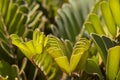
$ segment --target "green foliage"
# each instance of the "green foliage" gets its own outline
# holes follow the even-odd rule
[[[39,8],[40,8],[40,5],[34,1],[30,4],[29,2],[28,4],[26,0],[0,0],[0,59],[4,60],[5,61],[10,63],[11,64],[16,64],[19,68],[24,64],[20,64],[23,62],[21,62],[24,56],[22,54],[16,47],[12,45],[10,38],[10,35],[13,34],[13,33],[18,35],[24,38],[24,41],[26,37],[27,39],[27,40],[31,38],[32,37],[31,34],[35,28],[43,29],[43,25],[45,21],[43,21],[43,15],[42,17],[43,12],[41,12]],[[20,75],[19,73],[20,78],[21,78],[25,79],[26,75],[26,71],[25,73],[24,69],[26,69],[26,66],[21,73]],[[15,39],[17,37],[18,42],[14,43],[16,44],[20,42],[18,41],[22,41],[15,35],[14,34]],[[26,44],[32,45],[30,41],[29,43]],[[24,44],[22,44],[20,45],[25,47]],[[27,66],[32,66],[33,66],[31,63],[30,65]],[[35,69],[36,68],[30,68],[34,70]],[[29,73],[32,74],[34,74],[34,72],[33,70],[33,73]],[[29,53],[31,51],[30,49]],[[35,51],[38,52],[38,51],[39,50]],[[26,62],[25,66],[27,64]],[[14,79],[9,79],[12,80]],[[31,47],[33,46],[29,46]],[[9,78],[9,75],[8,76]]]
[[[39,20],[42,15],[42,11],[41,13],[38,9],[39,7],[38,3],[37,6],[35,2],[30,6],[23,0],[14,0],[16,1],[10,0],[3,0],[5,1],[1,1],[0,4],[1,5],[0,8],[0,41],[1,39],[0,43],[1,47],[9,56],[13,58],[14,57],[14,53],[12,48],[13,48],[10,41],[9,42],[9,38],[10,34],[14,33],[24,37],[28,35],[31,30],[34,30],[34,28],[39,27],[40,23],[40,20]],[[10,46],[12,47],[9,47]]]
[[[90,46],[90,41],[86,39],[83,39],[85,38],[79,40],[79,41],[75,43],[72,53],[69,53],[68,48],[68,47],[64,41],[62,41],[56,37],[51,35],[47,37],[45,37],[43,33],[38,31],[39,30],[35,30],[33,33],[33,40],[27,41],[29,42],[24,42],[21,40],[20,39],[17,35],[13,34],[11,35],[12,41],[12,43],[18,47],[25,55],[29,60],[35,64],[35,66],[37,66],[40,70],[44,72],[43,74],[46,76],[46,74],[47,74],[51,73],[50,78],[51,80],[51,76],[55,76],[55,69],[53,64],[52,63],[53,61],[52,58],[51,58],[52,56],[53,58],[56,62],[58,65],[62,70],[63,71],[70,75],[76,70],[78,73],[79,71],[84,69],[85,65],[88,55],[87,49],[88,50]],[[51,57],[49,56],[48,53],[51,55]],[[71,44],[70,42],[69,45]],[[47,53],[46,51],[47,49]]]
[[[106,64],[107,54],[106,46],[105,45],[101,37],[98,36],[94,34],[92,34],[93,39],[97,45],[101,54],[100,54],[104,63],[105,64]]]
[[[15,34],[13,34],[11,35],[12,43],[18,47],[25,55],[34,65],[38,67],[38,70],[39,68],[45,78],[51,79],[52,78],[56,75],[55,74],[56,71],[53,64],[52,63],[52,59],[47,53],[45,50],[47,42],[47,38],[48,40],[47,36],[46,38],[43,32],[39,32],[37,28],[33,33],[33,40],[31,40],[27,42],[23,42],[23,40],[22,40]],[[50,77],[46,76],[49,74]]]
[[[66,51],[67,50],[69,49],[66,49],[64,41],[61,41],[57,38],[53,36],[50,36],[50,39],[48,39],[48,53],[54,58],[56,62],[64,72],[68,73],[70,76],[70,74],[75,72],[79,73],[80,71],[84,70],[85,64],[86,64],[86,60],[88,57],[88,53],[87,51],[90,45],[90,41],[89,41],[85,39],[81,39],[75,43],[72,53],[69,63],[68,60],[69,60],[67,56],[65,55],[67,54],[71,54]]]
[[[119,52],[120,54],[120,46],[116,46],[114,47],[109,49],[107,58],[106,71],[106,79],[108,80],[112,79],[110,80],[115,80],[119,69],[119,65],[120,61],[119,63],[120,56]]]
[[[77,70],[75,71],[79,71],[78,72],[83,69],[84,69],[86,61],[88,57],[88,50],[90,46],[91,42],[86,39],[82,38],[77,42],[75,43],[71,57],[70,61],[70,65],[71,71],[74,71],[77,66]],[[74,65],[73,66],[73,64],[74,64]]]
[[[25,53],[26,56],[31,60],[33,56],[37,54],[41,54],[43,51],[43,49],[46,45],[47,38],[45,38],[45,35],[41,32],[40,32],[37,30],[35,30],[33,34],[33,40],[31,40],[27,42],[23,42],[23,40],[22,40],[15,34],[13,34],[11,35],[12,41],[13,44],[19,47],[22,52]]]
[[[102,13],[106,24],[108,28],[108,29],[113,36],[115,36],[117,31],[116,26],[114,21],[110,10],[109,5],[107,2],[103,1],[103,3],[102,1],[100,5]]]
[[[3,80],[13,80],[17,79],[18,80],[19,78],[18,73],[18,69],[16,65],[12,65],[12,66],[6,62],[4,61],[0,61],[0,73],[1,77],[0,75],[0,80],[2,79]]]
[[[100,78],[100,79],[104,79],[104,77],[101,71],[99,66],[98,65],[94,60],[90,59],[88,59],[85,66],[85,71],[90,74],[92,74],[96,73]]]
[[[0,0],[0,80],[60,80],[116,80],[120,80],[120,69],[119,71],[120,65],[120,33],[119,35],[120,29],[120,24],[119,20],[120,16],[120,7],[119,0],[95,0],[97,1],[91,0],[53,0]],[[51,29],[46,32],[46,28],[50,29],[50,24],[51,25]],[[52,31],[53,34],[49,34],[52,29]]]
[[[117,80],[115,79],[117,76],[117,74],[119,70],[118,71],[119,67],[119,60],[120,58],[119,57],[120,53],[119,55],[120,51],[119,53],[120,47],[120,46],[115,46],[118,45],[117,42],[114,41],[107,37],[103,36],[101,36],[101,37],[95,34],[93,34],[91,35],[93,39],[99,50],[100,54],[101,57],[104,63],[104,65],[106,68],[106,76],[107,80],[113,79],[111,80]]]
[[[119,77],[119,52],[120,54],[119,49],[120,51],[119,44],[119,37],[117,37],[119,34],[119,19],[118,19],[120,15],[119,12],[120,11],[118,7],[117,9],[118,5],[119,7],[118,0],[114,1],[113,0],[109,0],[107,1],[102,1],[99,3],[99,7],[98,10],[100,10],[102,14],[102,15],[100,18],[99,15],[96,13],[90,13],[88,19],[85,23],[85,27],[89,34],[91,34],[91,36],[90,36],[93,40],[95,44],[94,46],[97,46],[97,48],[99,52],[98,52],[101,58],[99,61],[102,61],[102,63],[97,64],[97,66],[100,65],[100,67],[105,68],[105,70],[103,69],[101,70],[105,73],[102,74],[104,75],[103,79],[112,80],[117,80]],[[101,17],[105,20],[103,22],[101,19]],[[90,70],[95,72],[96,71],[89,69],[91,70],[87,69],[90,71]],[[100,73],[96,72],[97,73],[100,75]],[[96,61],[94,58],[92,59]],[[95,56],[96,58],[98,57],[96,56]]]
[[[53,31],[54,35],[59,36],[65,39],[69,39],[70,41],[75,42],[76,38],[76,37],[80,32],[81,30],[82,32],[82,26],[87,17],[87,15],[90,11],[92,7],[95,3],[95,1],[91,0],[83,0],[85,1],[81,0],[77,0],[75,1],[73,0],[69,0],[69,3],[64,3],[62,7],[63,8],[58,9],[58,15],[55,17],[56,25],[57,23],[58,27],[53,26],[55,25],[51,26],[51,27]]]
[[[117,2],[115,2],[111,0],[106,1],[102,0],[104,1],[99,2],[99,6],[100,5],[97,10],[100,10],[102,14],[102,16],[104,20],[104,22],[100,20],[99,14],[98,16],[97,13],[93,13],[93,12],[89,14],[88,20],[84,22],[86,23],[84,24],[89,34],[90,33],[96,33],[100,35],[104,35],[114,38],[116,38],[117,34],[118,36],[119,25],[118,20],[119,22],[118,16],[119,18],[119,10],[116,9],[120,9],[116,7],[120,5],[118,4],[117,0],[115,1]],[[114,8],[113,6],[114,4]]]
[[[75,43],[72,53],[70,53],[66,50],[69,50],[66,48],[69,48],[65,45],[64,41],[62,41],[57,38],[53,36],[50,36],[48,39],[48,50],[47,50],[50,55],[54,58],[56,62],[60,67],[63,71],[69,74],[71,74],[77,67],[78,65],[79,67],[79,69],[77,70],[75,70],[79,72],[81,66],[82,70],[83,69],[87,58],[88,57],[87,54],[87,50],[88,50],[90,45],[90,41],[89,41],[85,39],[81,39],[77,42]],[[69,62],[69,57],[67,57],[67,55],[71,55],[70,61]]]

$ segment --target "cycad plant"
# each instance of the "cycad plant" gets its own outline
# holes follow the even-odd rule
[[[68,3],[63,3],[62,8],[58,9],[58,15],[54,17],[57,23],[51,25],[52,34],[45,35],[46,32],[43,31],[43,27],[40,26],[44,24],[41,18],[42,18],[45,12],[40,11],[40,5],[36,3],[42,3],[42,0],[34,0],[36,1],[28,0],[1,0],[0,5],[0,45],[1,43],[0,49],[0,53],[0,80],[57,80],[120,80],[120,73],[119,69],[120,57],[120,37],[119,32],[120,28],[120,24],[119,20],[120,16],[120,7],[119,0],[79,0],[73,1],[75,0],[69,0]],[[43,3],[45,1],[47,0],[43,0]],[[23,62],[20,61],[23,60]]]
[[[42,12],[38,11],[37,10],[39,6],[40,5],[35,5],[35,3],[34,3],[30,6],[27,4],[26,3],[24,0],[1,0],[0,5],[0,33],[1,37],[0,35],[1,42],[0,40],[1,48],[12,58],[16,57],[14,56],[14,52],[12,52],[12,47],[11,42],[9,40],[10,34],[15,33],[19,35],[24,37],[27,36],[28,33],[32,30],[40,25],[40,20],[39,20],[42,15]],[[9,47],[10,45],[11,47]],[[31,8],[28,8],[29,7]]]
[[[33,77],[35,72],[35,69],[31,63],[27,63],[27,59],[25,58],[24,60],[23,57],[24,57],[20,51],[16,47],[12,45],[10,38],[10,35],[14,33],[24,38],[24,40],[31,39],[31,34],[35,28],[39,28],[40,29],[45,28],[40,24],[44,24],[45,20],[44,22],[42,18],[43,16],[43,12],[39,10],[40,6],[36,1],[33,1],[31,4],[24,0],[0,0],[0,55],[1,63],[0,72],[1,78],[7,77],[7,79],[11,80],[23,78],[24,79],[26,79],[26,77],[32,75],[31,77]],[[25,68],[26,67],[27,67],[26,64],[29,64],[27,65],[32,67],[28,68],[25,69],[27,70],[32,69],[33,71],[33,73],[29,73],[28,71],[27,75],[25,71],[23,71]],[[22,61],[23,60],[23,63]],[[13,65],[15,66],[12,66]]]
[[[63,8],[58,9],[58,14],[59,15],[55,16],[55,21],[57,25],[57,28],[55,25],[51,25],[51,28],[53,32],[53,34],[59,37],[61,37],[65,39],[69,39],[70,41],[75,42],[76,38],[76,37],[80,32],[81,30],[82,32],[82,27],[84,26],[82,26],[87,17],[87,15],[91,10],[96,1],[92,0],[88,1],[90,0],[83,0],[85,1],[81,0],[75,0],[77,1],[72,0],[69,0],[69,3],[64,3],[62,7]]]
[[[119,36],[119,16],[120,16],[119,12],[120,10],[116,7],[120,6],[119,4],[119,0],[110,0],[106,1],[101,1],[99,4],[99,8],[102,14],[103,18],[104,21],[101,21],[99,17],[98,17],[96,13],[90,13],[88,19],[85,23],[85,27],[88,32],[93,40],[98,49],[99,52],[102,60],[102,63],[100,64],[105,65],[102,67],[106,69],[105,70],[103,69],[105,75],[104,79],[111,80],[119,80],[119,57],[120,53]]]
[[[11,35],[12,41],[12,43],[18,47],[26,56],[32,63],[40,69],[45,76],[46,78],[51,79],[51,77],[49,78],[48,76],[52,75],[52,77],[54,77],[57,71],[55,69],[57,68],[53,67],[55,64],[52,59],[52,57],[61,69],[64,72],[69,75],[73,75],[71,74],[74,73],[75,69],[78,73],[84,68],[88,54],[87,50],[89,49],[90,45],[90,41],[89,41],[85,39],[81,39],[77,42],[76,43],[72,51],[72,46],[70,42],[71,41],[62,41],[57,38],[56,37],[51,35],[47,37],[44,36],[43,33],[41,33],[36,30],[35,30],[33,34],[33,40],[27,41],[29,42],[24,42],[20,40],[20,38],[16,35],[15,34]],[[72,52],[72,53],[70,52],[71,50]],[[70,46],[70,50],[69,48]],[[82,68],[79,68],[80,67]]]

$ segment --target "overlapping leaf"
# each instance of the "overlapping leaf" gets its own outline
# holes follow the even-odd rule
[[[58,16],[55,17],[56,22],[58,26],[58,28],[55,28],[55,26],[52,27],[54,35],[58,34],[59,36],[65,39],[69,39],[70,41],[75,42],[75,39],[77,35],[78,35],[82,28],[83,23],[87,16],[87,15],[90,11],[92,7],[95,3],[95,1],[93,0],[83,0],[85,1],[81,0],[77,0],[75,1],[73,0],[69,0],[69,3],[67,3],[63,4],[62,8],[58,9]],[[56,31],[57,29],[58,30],[57,32],[59,33],[56,33]]]
[[[47,50],[49,54],[53,57],[56,62],[60,67],[63,71],[69,74],[70,72],[69,62],[67,56],[66,57],[67,52],[66,48],[67,49],[64,43],[65,42],[63,42],[54,36],[50,35],[52,36],[49,36],[48,41],[48,49]]]
[[[84,38],[81,39],[77,42],[75,43],[71,57],[70,61],[70,65],[71,71],[74,71],[77,67],[77,71],[79,71],[83,69],[84,69],[86,62],[86,61],[88,57],[88,50],[90,46],[90,41]]]
[[[101,37],[96,34],[91,34],[91,36],[97,46],[99,51],[100,51],[100,54],[104,63],[105,64],[106,64],[107,58],[107,53],[108,49],[115,46],[116,45],[114,40],[113,42],[110,38],[109,38],[105,36],[103,36]]]
[[[119,68],[120,67],[119,64],[120,57],[119,59],[120,53],[120,47],[115,45],[119,45],[116,41],[112,40],[108,37],[104,36],[100,36],[96,34],[91,34],[91,36],[93,40],[97,46],[99,52],[105,67],[106,71],[106,75],[105,76],[107,77],[103,77],[103,75],[101,73],[100,68],[99,70],[98,65],[101,65],[101,62],[100,64],[96,64],[96,63],[90,60],[91,61],[87,62],[86,70],[88,73],[91,72],[99,74],[101,77],[102,78],[104,79],[105,78],[108,80],[112,80],[110,79],[115,80],[116,80],[116,76],[119,80],[119,72],[118,74]],[[95,71],[90,69],[90,68],[87,67],[90,66],[95,67],[96,65],[96,69]]]
[[[99,66],[96,62],[91,59],[88,59],[85,66],[85,71],[90,74],[98,74],[102,80],[104,78]]]
[[[82,69],[84,69],[85,64],[88,57],[88,52],[87,52],[89,48],[90,44],[90,43],[91,42],[86,39],[81,39],[77,42],[76,42],[74,47],[73,50],[72,52],[71,50],[71,56],[69,60],[67,56],[65,55],[70,53],[67,51],[67,49],[69,47],[66,46],[64,42],[57,38],[53,36],[49,36],[48,41],[48,50],[47,48],[48,53],[52,56],[61,69],[65,72],[69,74],[70,74],[76,70],[78,72]]]
[[[27,4],[25,0],[0,0],[0,47],[12,58],[14,58],[12,46],[10,40],[9,42],[9,38],[10,34],[15,33],[19,35],[19,36],[23,36],[24,37],[28,35],[30,31],[30,30],[34,30],[36,27],[40,27],[42,12],[39,10],[38,10],[40,6],[34,1],[30,6],[28,3]]]
[[[119,27],[120,23],[119,25],[120,10],[118,6],[120,6],[119,1],[120,0],[112,0],[104,1],[104,0],[99,3],[100,10],[102,14],[102,15],[100,18],[99,15],[95,13],[91,13],[88,18],[88,22],[87,20],[85,24],[86,29],[91,36],[93,40],[97,46],[99,52],[103,62],[106,69],[106,79],[109,80],[115,80],[119,79],[119,52],[120,54],[119,50],[119,37],[117,37],[119,33]],[[103,21],[102,22],[102,17],[105,20]],[[95,33],[97,34],[92,34]],[[105,35],[107,36],[102,36]],[[116,46],[117,44],[118,46]],[[103,33],[100,33],[101,32]]]
[[[0,80],[12,80],[19,79],[17,67],[16,66],[12,66],[6,62],[4,61],[0,61]]]
[[[119,15],[120,11],[118,6],[120,6],[119,1],[120,0],[112,1],[114,0],[109,0],[107,1],[101,1],[99,4],[100,10],[102,14],[102,16],[101,16],[104,20],[104,22],[102,21],[101,20],[98,14],[97,16],[97,13],[93,13],[89,14],[88,20],[85,22],[85,26],[89,34],[90,33],[96,33],[100,35],[106,35],[110,37],[114,38],[116,37],[118,33],[117,32],[119,28],[120,23],[119,25],[119,23],[120,19],[119,21],[120,13]],[[99,11],[99,8],[98,9]]]
[[[112,79],[110,80],[116,80],[117,75],[119,70],[120,56],[120,46],[116,46],[114,47],[109,49],[107,58],[106,71],[106,79],[108,80]]]
[[[12,43],[18,47],[30,61],[38,67],[38,68],[42,73],[44,77],[48,79],[52,79],[55,75],[56,69],[55,70],[54,66],[52,62],[52,59],[45,50],[46,45],[47,41],[47,37],[44,37],[46,36],[42,33],[44,32],[40,32],[38,31],[40,30],[36,29],[33,34],[33,40],[31,40],[27,42],[23,42],[16,34],[12,34],[11,36],[12,40]],[[49,78],[48,76],[49,74]]]

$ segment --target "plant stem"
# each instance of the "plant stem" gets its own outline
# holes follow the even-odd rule
[[[21,69],[19,73],[20,76],[22,73],[23,73],[27,63],[27,58],[24,58],[23,61]]]
[[[36,80],[37,75],[38,71],[38,69],[36,68],[34,73],[33,80]]]

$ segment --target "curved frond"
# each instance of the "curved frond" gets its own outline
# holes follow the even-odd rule
[[[111,48],[108,50],[107,62],[106,67],[106,79],[111,79],[115,80],[119,70],[119,66],[120,60],[119,62],[120,56],[120,46],[116,46]]]
[[[96,13],[90,13],[88,19],[85,23],[85,27],[89,34],[92,33],[96,33],[100,35],[107,35],[107,36],[112,38],[115,39],[117,37],[119,28],[119,20],[120,22],[119,18],[120,16],[119,12],[120,12],[118,5],[119,7],[120,5],[118,0],[114,1],[113,0],[110,0],[106,1],[102,1],[98,3],[99,5],[98,11],[99,10],[102,14],[100,18],[99,15]],[[104,19],[104,21],[100,20],[103,19]]]
[[[19,77],[18,74],[19,76],[18,71],[18,67],[16,65],[12,65],[12,66],[8,63],[6,62],[1,60],[0,63],[0,80],[12,80],[19,79]]]
[[[29,32],[33,30],[37,27],[41,28],[40,27],[41,22],[42,18],[41,20],[42,13],[39,9],[40,6],[34,1],[33,2],[30,6],[25,0],[1,0],[0,3],[0,47],[12,58],[14,58],[13,52],[14,53],[12,44],[11,43],[9,40],[10,35],[14,33],[14,34],[18,34],[19,36],[26,37],[29,33]]]
[[[110,48],[114,47],[117,43],[109,38],[105,36],[101,36],[101,38],[99,35],[95,34],[91,34],[91,36],[93,40],[97,46],[101,56],[104,63],[105,64],[106,64],[107,58],[107,53],[109,52],[107,52],[109,48]]]
[[[50,79],[54,78],[56,72],[56,68],[54,68],[55,66],[51,57],[46,51],[45,48],[46,50],[47,37],[44,37],[46,36],[42,33],[44,32],[39,32],[37,28],[33,33],[33,40],[31,40],[27,42],[22,41],[16,34],[13,34],[11,35],[12,43],[13,44],[18,47],[29,60],[37,67],[38,67],[38,68],[42,74],[46,79]]]
[[[74,47],[70,53],[70,55],[68,51],[67,51],[69,47],[65,45],[65,42],[59,39],[54,36],[49,36],[48,39],[48,46],[47,44],[48,48],[47,50],[48,52],[53,58],[61,69],[65,72],[69,74],[69,75],[76,70],[78,72],[81,70],[83,70],[87,59],[88,57],[88,50],[90,46],[91,43],[92,42],[84,38],[81,39],[75,43]],[[69,57],[65,54],[69,54],[70,56],[70,60]]]
[[[69,53],[67,53],[67,48],[64,42],[57,38],[57,37],[50,35],[48,39],[48,49],[47,50],[49,54],[53,57],[56,62],[62,70],[69,74],[70,72],[69,64],[68,57],[65,55]]]
[[[67,3],[63,4],[62,8],[58,9],[58,16],[55,17],[56,22],[58,27],[57,28],[53,28],[56,26],[52,26],[52,28],[54,35],[59,34],[57,35],[65,39],[69,39],[70,41],[75,42],[76,37],[80,32],[82,28],[82,26],[87,16],[87,15],[90,11],[92,7],[95,3],[95,1],[93,0],[87,0],[81,1],[83,0],[79,0],[73,1],[75,0],[69,0],[69,3]],[[57,34],[55,30],[57,30],[58,33]]]
[[[72,55],[70,61],[70,67],[71,71],[73,71],[77,69],[77,71],[81,71],[79,70],[84,69],[85,64],[88,57],[88,50],[90,46],[91,42],[88,40],[84,38],[81,38],[80,40],[76,42],[74,47],[73,50]],[[78,69],[78,67],[79,67],[79,68]]]

